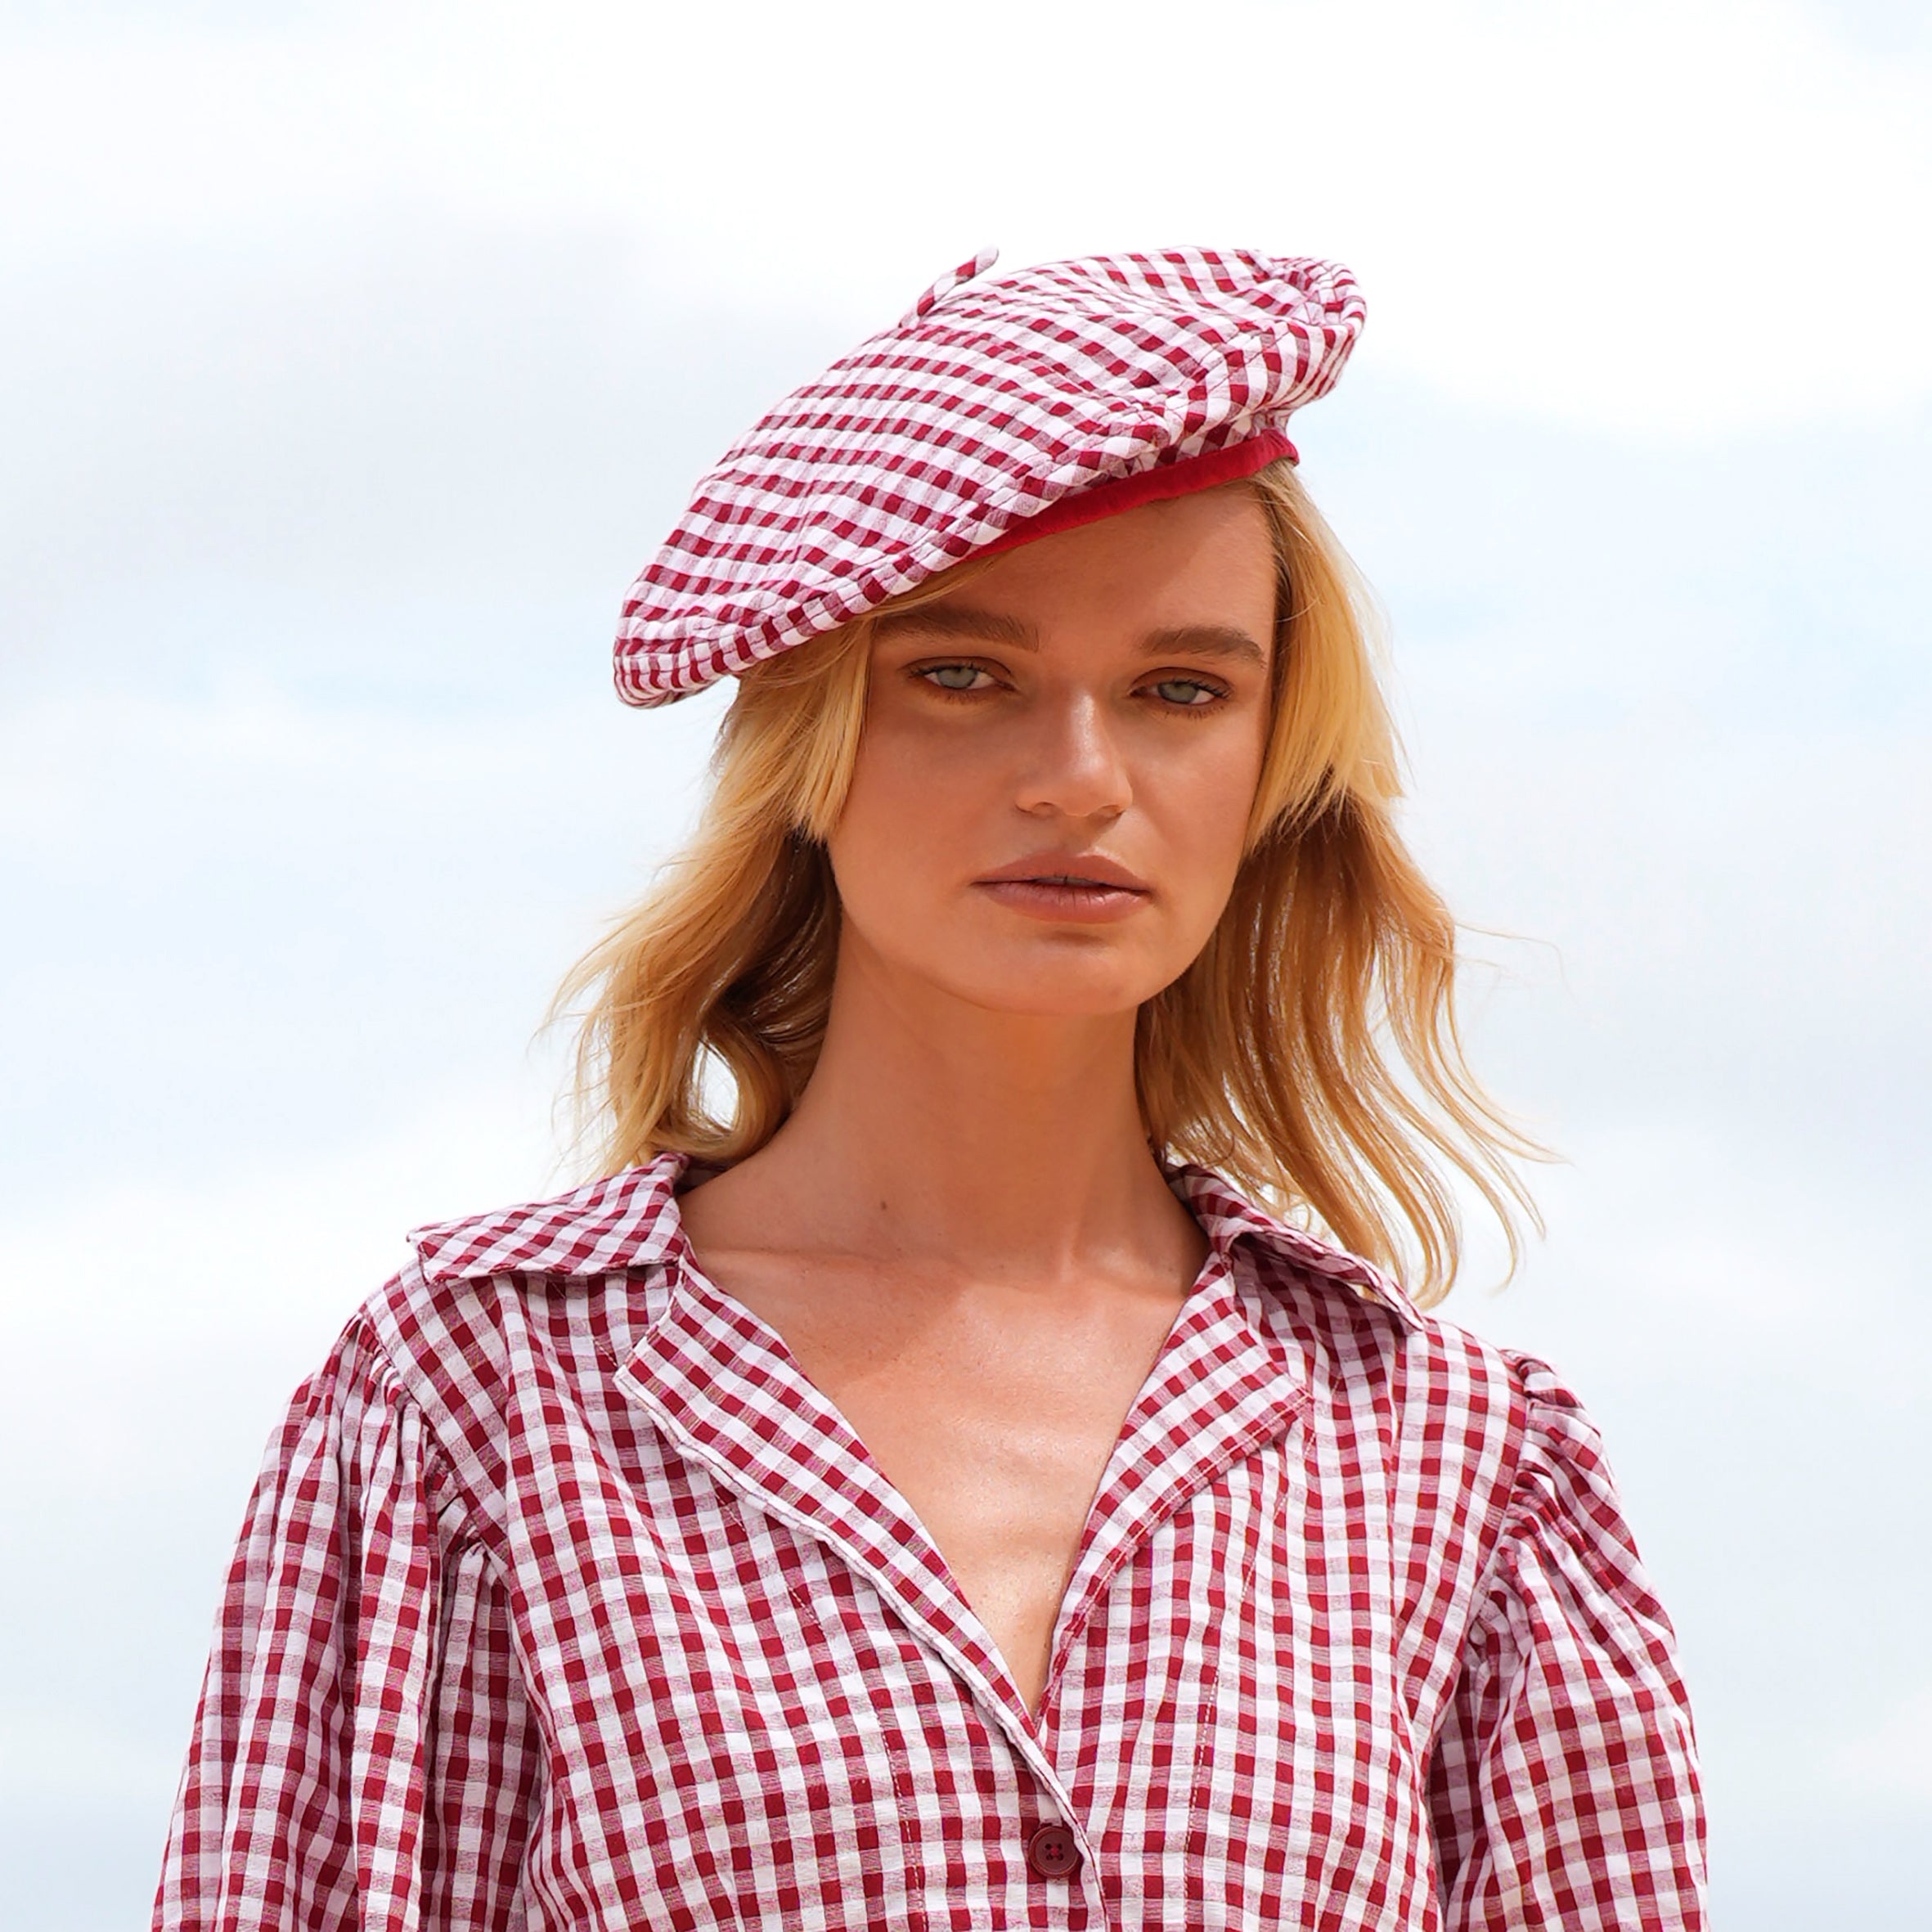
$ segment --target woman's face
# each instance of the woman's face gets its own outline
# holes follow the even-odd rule
[[[873,646],[868,708],[850,794],[829,847],[843,907],[845,942],[892,973],[911,974],[982,1008],[1041,1015],[1090,1015],[1130,1010],[1178,977],[1202,949],[1225,903],[1238,866],[1269,729],[1276,577],[1266,519],[1255,492],[1238,484],[1140,508],[1009,551],[955,592],[879,622]]]

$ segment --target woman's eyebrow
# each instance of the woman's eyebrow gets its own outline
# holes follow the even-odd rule
[[[1177,653],[1195,657],[1242,660],[1265,667],[1269,655],[1264,646],[1247,631],[1231,624],[1167,627],[1146,634],[1140,646],[1143,654],[1151,657]]]
[[[1002,613],[958,605],[938,604],[884,614],[876,621],[875,635],[886,635],[894,631],[922,631],[945,636],[977,638],[1034,652],[1040,648],[1037,627],[1024,620]]]
[[[877,633],[921,632],[955,638],[973,638],[1036,652],[1040,644],[1036,627],[1022,618],[968,606],[939,604],[887,613],[877,620]],[[1149,658],[1177,653],[1199,658],[1242,660],[1265,667],[1268,652],[1251,634],[1236,626],[1209,624],[1165,627],[1145,634],[1139,642],[1139,654]]]

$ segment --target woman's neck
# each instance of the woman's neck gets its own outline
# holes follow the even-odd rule
[[[802,1103],[774,1140],[727,1176],[741,1211],[756,1198],[760,1217],[802,1247],[951,1267],[1049,1284],[1130,1243],[1144,1255],[1198,1241],[1192,1220],[1168,1189],[1145,1136],[1134,1081],[1134,1015],[1046,1016],[988,1011],[849,949],[842,959],[823,1051]]]

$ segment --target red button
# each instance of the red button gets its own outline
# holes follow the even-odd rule
[[[1027,1861],[1035,1872],[1045,1878],[1064,1877],[1079,1868],[1082,1858],[1072,1831],[1064,1825],[1048,1824],[1034,1833],[1027,1845]]]

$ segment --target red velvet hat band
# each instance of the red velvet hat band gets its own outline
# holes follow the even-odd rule
[[[1281,458],[1298,462],[1298,452],[1285,432],[1272,428],[1239,443],[1103,483],[1061,498],[1043,511],[973,553],[976,557],[995,555],[1047,536],[1095,522],[1148,503],[1169,500],[1251,475]]]

